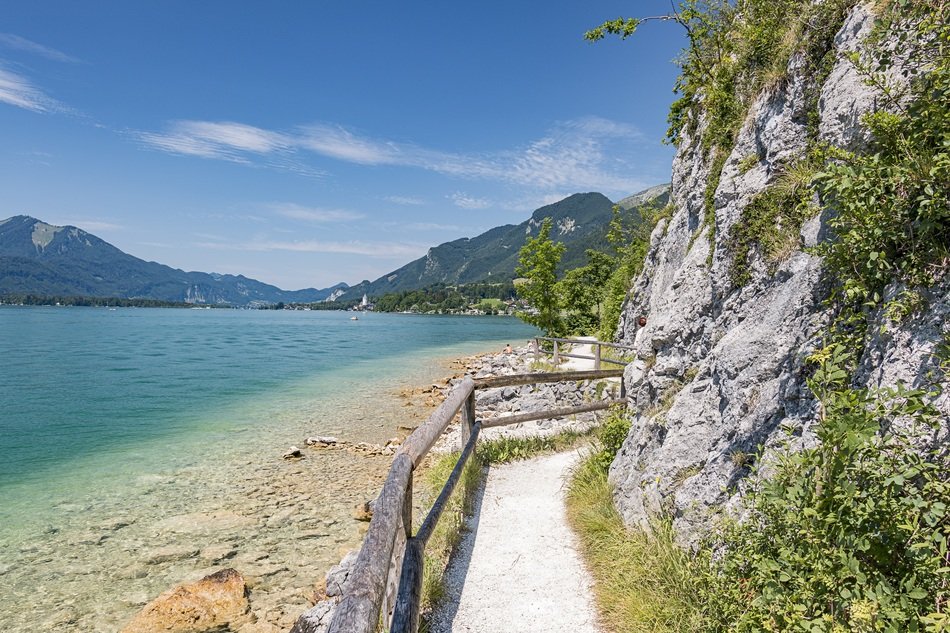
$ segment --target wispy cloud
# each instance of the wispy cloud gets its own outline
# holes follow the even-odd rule
[[[37,88],[26,77],[0,67],[0,101],[11,105],[35,112],[44,113],[62,110],[62,107],[56,101]]]
[[[461,232],[466,230],[465,228],[458,225],[426,222],[416,222],[403,225],[405,229],[412,231],[444,231]]]
[[[491,204],[487,199],[473,197],[458,191],[447,197],[452,200],[455,206],[465,209],[472,210],[488,208]]]
[[[545,189],[576,189],[580,186],[598,190],[629,190],[633,183],[630,175],[633,171],[631,164],[631,154],[642,135],[632,126],[594,117],[559,124],[544,137],[532,143],[512,157],[510,180],[520,184],[528,184]]]
[[[269,206],[278,214],[287,218],[320,223],[327,223],[353,221],[364,218],[364,214],[352,211],[341,209],[329,209],[317,207],[308,207],[293,203],[276,203]]]
[[[630,191],[640,184],[628,175],[634,172],[636,149],[642,135],[632,126],[596,117],[589,117],[556,124],[546,135],[522,147],[481,154],[452,153],[384,139],[375,139],[333,124],[319,123],[299,128],[291,132],[273,131],[233,122],[176,121],[165,132],[141,132],[136,135],[143,142],[162,151],[242,162],[252,162],[252,157],[276,154],[310,153],[341,161],[368,166],[386,165],[417,168],[462,178],[491,180],[540,189]]]
[[[32,41],[23,37],[14,34],[6,33],[0,33],[0,46],[10,49],[22,51],[44,57],[53,61],[71,63],[80,63],[81,60],[55,49]]]
[[[282,251],[306,253],[351,254],[377,258],[420,257],[429,246],[418,244],[410,244],[398,242],[334,241],[305,240],[297,241],[262,240],[242,244],[213,242],[201,242],[194,245],[199,248],[218,250],[252,251],[257,252]]]
[[[167,131],[162,133],[140,132],[136,134],[141,141],[158,149],[173,153],[228,160],[239,162],[249,162],[243,155],[247,153],[263,155],[290,148],[291,144],[290,140],[282,134],[239,123],[229,122],[184,121],[174,121]]]
[[[394,143],[362,138],[340,126],[321,124],[314,124],[302,128],[302,134],[297,140],[300,147],[328,157],[359,164],[371,165],[388,164],[398,164],[405,160],[399,147]]]
[[[125,229],[122,225],[111,222],[98,220],[78,219],[62,219],[55,223],[60,226],[74,226],[89,232],[95,233],[102,231],[121,231]]]
[[[383,199],[389,202],[405,206],[420,206],[425,204],[425,200],[417,197],[413,197],[393,195],[394,196],[387,196]]]

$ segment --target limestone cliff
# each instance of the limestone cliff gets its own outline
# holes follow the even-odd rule
[[[816,107],[806,94],[818,88],[818,139],[842,148],[857,149],[868,141],[859,117],[878,105],[876,90],[864,83],[845,53],[856,50],[872,29],[873,17],[864,6],[853,7],[833,42],[838,59],[820,86],[808,85],[816,79],[803,70],[801,55],[792,55],[785,79],[762,91],[752,104],[724,164],[713,199],[715,226],[709,224],[703,196],[715,168],[713,156],[698,142],[704,123],[680,139],[672,175],[672,215],[657,224],[642,274],[634,281],[619,326],[619,339],[636,347],[640,360],[628,366],[624,379],[635,415],[632,428],[610,471],[617,506],[627,523],[645,525],[651,515],[670,515],[683,542],[693,542],[712,524],[710,517],[735,502],[751,472],[750,459],[762,446],[766,456],[787,442],[797,447],[812,443],[818,405],[805,383],[806,357],[816,349],[832,317],[824,305],[830,283],[821,259],[807,248],[829,238],[827,223],[834,210],[826,209],[803,225],[798,244],[775,263],[752,251],[749,281],[738,288],[729,276],[732,257],[731,231],[752,199],[778,177],[782,167],[803,156],[809,143],[809,111]],[[862,385],[919,385],[938,362],[934,353],[950,331],[950,284],[946,280],[930,289],[926,308],[897,327],[880,315],[872,326],[856,379]],[[950,399],[946,393],[936,402],[945,424],[933,439],[946,442]]]

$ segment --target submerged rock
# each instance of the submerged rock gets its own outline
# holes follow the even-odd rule
[[[319,448],[333,446],[339,443],[339,441],[336,437],[328,436],[313,436],[306,439],[305,442],[307,446],[311,446]]]
[[[249,619],[249,606],[244,578],[235,569],[225,568],[194,583],[177,587],[161,595],[146,606],[122,629],[120,633],[202,633],[237,627]]]
[[[172,561],[181,560],[194,557],[200,551],[196,548],[184,545],[171,545],[152,550],[146,553],[145,558],[147,564],[157,564]]]

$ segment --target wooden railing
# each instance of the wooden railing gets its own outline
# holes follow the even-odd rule
[[[475,420],[475,393],[477,389],[568,381],[594,380],[623,376],[621,369],[525,374],[480,379],[464,378],[425,422],[408,437],[398,451],[377,501],[368,531],[329,628],[329,633],[374,633],[381,627],[393,633],[416,633],[419,624],[423,571],[423,552],[475,447],[480,431],[485,428],[600,410],[626,402],[621,380],[620,398],[612,398],[577,406]],[[459,459],[441,492],[416,533],[412,535],[412,485],[413,471],[459,412],[462,449]]]
[[[602,357],[602,347],[632,351],[634,347],[621,344],[580,339],[570,339],[550,337],[537,337],[531,342],[535,360],[539,360],[542,353],[552,355],[552,362],[557,366],[562,358],[572,358],[594,360],[594,370],[600,370],[602,363],[609,363],[624,366],[628,361],[619,360]],[[572,353],[566,353],[560,350],[559,345],[565,343],[573,345],[590,345],[594,347],[594,355]],[[553,351],[546,350],[540,341],[553,342]]]

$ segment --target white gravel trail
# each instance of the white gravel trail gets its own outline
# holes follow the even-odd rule
[[[484,489],[460,546],[446,573],[447,595],[442,607],[433,615],[431,633],[600,633],[591,590],[592,581],[581,561],[575,537],[567,524],[564,502],[566,479],[580,455],[576,452],[567,452],[491,467]]]

